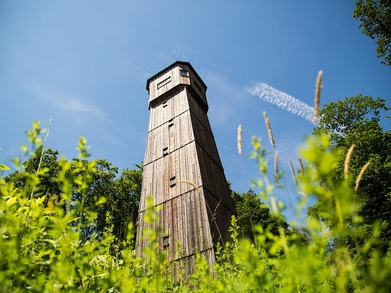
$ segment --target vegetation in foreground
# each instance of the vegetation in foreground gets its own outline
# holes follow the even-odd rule
[[[38,162],[29,172],[25,171],[30,167],[21,165],[22,157],[13,162],[20,168],[19,172],[0,179],[0,291],[5,292],[80,292],[160,292],[171,291],[228,292],[388,292],[391,285],[391,254],[388,227],[387,206],[390,200],[389,192],[369,187],[382,179],[382,186],[390,183],[386,176],[389,172],[389,155],[386,151],[377,153],[390,144],[390,133],[378,128],[379,109],[388,109],[382,100],[366,100],[361,97],[324,108],[316,135],[309,137],[300,152],[302,166],[296,175],[301,201],[297,212],[304,208],[310,199],[316,203],[309,210],[310,216],[299,226],[295,223],[287,225],[281,213],[284,204],[275,200],[274,191],[277,185],[268,178],[268,155],[259,138],[253,138],[254,150],[252,156],[258,163],[261,178],[253,182],[261,189],[259,196],[251,191],[245,194],[232,193],[237,206],[243,209],[232,221],[232,242],[218,249],[217,262],[212,270],[202,258],[198,258],[194,275],[172,277],[170,266],[164,255],[157,250],[158,231],[145,231],[151,242],[145,253],[146,259],[136,258],[133,247],[134,241],[132,212],[125,223],[115,218],[111,210],[121,199],[120,194],[132,194],[130,181],[136,185],[138,176],[120,177],[115,196],[99,192],[112,177],[100,174],[103,168],[110,170],[111,166],[100,160],[88,161],[88,149],[85,139],[80,139],[78,159],[69,161],[61,157],[55,170],[40,162],[42,151],[41,138],[42,132],[37,122],[27,136],[34,147],[31,152],[23,145],[24,155],[31,159],[24,162]],[[352,126],[352,130],[341,135],[333,131],[330,136],[325,129],[332,123],[326,119],[336,114],[331,110],[365,109],[363,112],[355,111],[344,117],[353,117],[351,121],[344,120],[341,125]],[[365,149],[366,143],[357,133],[372,126],[368,133],[376,141],[384,144],[371,150]],[[157,216],[151,208],[148,218],[153,221]],[[108,180],[97,180],[102,186],[97,185],[94,175]],[[271,209],[258,202],[261,197]],[[282,173],[276,171],[277,182]],[[114,201],[113,205],[107,205],[108,200]],[[51,184],[42,183],[50,179]],[[369,158],[371,166],[365,163]],[[373,198],[378,198],[378,206]],[[351,143],[356,145],[353,151]]]

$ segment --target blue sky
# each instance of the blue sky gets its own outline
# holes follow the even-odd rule
[[[0,98],[1,112],[0,163],[10,165],[10,159],[19,154],[19,145],[25,142],[24,131],[30,128],[33,120],[40,120],[42,127],[47,127],[50,117],[53,121],[47,147],[56,149],[70,159],[78,154],[75,149],[80,135],[86,137],[94,158],[104,158],[120,168],[132,168],[143,160],[148,119],[146,79],[178,59],[190,62],[208,86],[209,117],[227,177],[232,183],[235,190],[244,191],[248,189],[250,180],[258,176],[255,162],[246,158],[251,152],[251,135],[261,136],[264,145],[272,152],[261,112],[266,111],[271,123],[282,168],[287,170],[287,181],[290,186],[289,159],[298,167],[296,150],[306,136],[311,133],[313,125],[301,117],[250,94],[247,89],[262,82],[309,105],[313,105],[315,81],[319,69],[324,71],[321,104],[360,94],[391,100],[391,68],[380,64],[380,60],[376,58],[376,44],[358,29],[359,22],[352,17],[355,1],[210,1],[34,1],[0,0]],[[237,128],[240,123],[243,128],[243,169],[237,150]],[[294,187],[290,187],[291,194],[295,194]]]

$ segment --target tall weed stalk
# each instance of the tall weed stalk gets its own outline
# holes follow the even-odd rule
[[[255,243],[245,239],[238,239],[238,227],[233,217],[231,230],[232,240],[223,247],[217,247],[216,264],[212,270],[202,257],[197,256],[194,272],[191,276],[172,276],[171,265],[164,254],[158,248],[159,229],[145,230],[144,235],[149,244],[143,253],[143,258],[137,258],[133,249],[133,223],[129,224],[127,237],[121,245],[116,242],[111,230],[112,225],[110,215],[106,216],[107,228],[102,238],[95,235],[84,236],[82,232],[83,225],[93,225],[96,214],[85,207],[82,201],[72,202],[72,192],[83,194],[88,187],[90,179],[89,175],[96,169],[93,159],[89,164],[81,164],[73,168],[65,158],[60,161],[61,171],[55,180],[61,187],[61,193],[30,198],[32,187],[40,184],[40,175],[49,171],[44,168],[33,174],[28,174],[26,188],[17,188],[0,176],[0,292],[207,292],[388,292],[390,288],[391,272],[391,257],[390,244],[386,254],[380,254],[376,248],[379,243],[380,225],[375,225],[364,245],[356,245],[362,238],[361,224],[362,219],[357,215],[356,193],[348,188],[347,179],[336,179],[333,175],[339,154],[329,148],[329,136],[323,135],[317,137],[309,137],[300,152],[301,169],[297,176],[297,192],[302,195],[298,207],[304,208],[309,200],[317,202],[316,211],[309,210],[310,216],[300,223],[292,224],[292,231],[286,231],[280,227],[277,234],[255,225]],[[268,153],[262,145],[261,140],[253,137],[254,151],[252,155],[259,167],[260,179],[254,180],[254,184],[260,189],[260,198],[268,204],[273,214],[281,218],[284,204],[275,197],[276,184],[268,179]],[[32,129],[27,134],[33,150],[40,146],[42,131],[36,121]],[[89,156],[86,140],[81,137],[78,148],[82,160]],[[150,207],[145,217],[152,223],[156,221],[157,213]],[[35,153],[23,145],[23,155],[30,156]],[[21,171],[23,157],[13,160]],[[104,204],[105,198],[96,199],[96,205]],[[3,170],[8,168],[2,165]]]

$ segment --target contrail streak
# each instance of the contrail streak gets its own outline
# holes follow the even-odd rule
[[[251,95],[259,97],[262,100],[275,105],[279,107],[303,118],[314,124],[316,124],[314,120],[314,108],[295,98],[286,93],[276,89],[270,86],[263,82],[259,82],[252,86],[245,89]]]

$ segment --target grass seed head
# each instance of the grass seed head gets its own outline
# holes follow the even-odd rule
[[[304,174],[304,167],[302,161],[302,160],[299,156],[298,159],[300,167],[301,173],[302,174]]]
[[[239,154],[243,153],[242,152],[242,129],[241,125],[238,126],[237,135],[238,151]]]
[[[370,162],[367,162],[363,167],[360,172],[356,180],[355,185],[355,191],[357,191],[359,187],[359,185],[364,173],[369,166],[370,164]]]
[[[279,177],[278,162],[278,151],[276,151],[275,154],[274,162],[275,178],[276,185],[280,184],[279,183]]]
[[[318,74],[315,87],[315,92],[314,111],[314,122],[319,122],[319,110],[320,98],[320,94],[322,86],[322,76],[323,72],[321,69],[318,73]]]
[[[290,164],[291,173],[292,173],[295,184],[297,185],[298,183],[296,175],[293,164],[291,160],[289,160]]]
[[[345,159],[344,171],[344,175],[345,179],[348,179],[349,166],[351,157],[352,155],[353,150],[355,146],[354,143],[349,149]]]
[[[274,147],[275,147],[275,144],[273,135],[270,124],[268,117],[265,111],[263,111],[263,114],[264,118],[268,133],[271,145]]]

